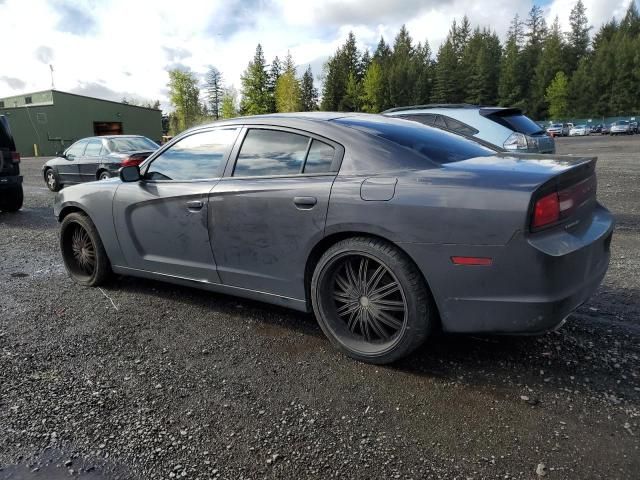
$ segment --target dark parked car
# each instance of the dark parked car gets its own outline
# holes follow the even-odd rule
[[[421,345],[435,327],[452,332],[540,333],[556,327],[598,287],[608,267],[613,216],[596,201],[595,158],[496,152],[464,137],[410,121],[368,114],[323,113],[243,117],[192,129],[171,140],[139,166],[122,167],[119,179],[72,187],[57,194],[53,210],[61,224],[60,244],[65,267],[76,283],[99,286],[111,272],[156,279],[246,297],[313,312],[331,343],[354,358],[375,363],[393,362]]]
[[[597,124],[591,127],[591,133],[595,134],[602,133],[603,124]]]
[[[601,132],[602,135],[609,135],[610,133],[612,124],[603,124]]]
[[[74,143],[62,153],[45,163],[43,167],[43,175],[48,188],[53,191],[59,191],[63,186],[67,185],[106,179],[116,176],[119,169],[124,166],[138,165],[158,148],[157,144],[144,136],[130,135],[116,135],[112,136],[92,137],[82,139]]]
[[[20,155],[16,150],[15,142],[10,129],[8,121],[5,116],[0,115],[0,211],[14,212],[20,209],[23,204],[23,191],[22,182],[23,178],[20,174]]]

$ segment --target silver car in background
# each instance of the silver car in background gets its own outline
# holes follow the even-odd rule
[[[630,122],[626,120],[618,120],[611,125],[610,131],[610,135],[629,134],[633,133],[631,129]]]
[[[555,142],[538,124],[523,114],[521,110],[514,108],[488,107],[466,104],[436,104],[395,108],[385,111],[383,115],[415,121],[430,126],[436,127],[479,140],[512,152],[529,153],[555,153]]]
[[[547,127],[546,131],[549,135],[558,136],[567,136],[570,132],[570,128],[569,124],[558,123],[554,123]]]
[[[584,124],[579,124],[581,125],[576,125],[571,128],[569,132],[569,136],[586,136],[590,134],[591,133],[591,129],[588,125]]]

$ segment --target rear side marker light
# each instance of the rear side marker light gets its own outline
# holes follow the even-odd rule
[[[535,203],[532,225],[533,228],[538,228],[557,222],[560,216],[560,203],[557,191],[552,193],[541,198]]]
[[[488,257],[478,257],[456,256],[452,256],[451,259],[452,263],[456,265],[475,266],[492,266],[492,258]]]
[[[11,152],[11,156],[13,164],[14,163],[19,163],[21,158],[19,153],[17,152]]]
[[[131,166],[137,166],[141,164],[144,159],[143,158],[129,157],[123,160],[121,164],[122,167]]]

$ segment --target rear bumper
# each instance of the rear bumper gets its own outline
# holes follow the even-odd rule
[[[0,176],[0,189],[7,188],[12,188],[18,185],[21,185],[23,181],[23,177],[21,176],[17,176],[13,175],[15,176]]]
[[[530,239],[519,233],[506,246],[466,246],[456,245],[420,248],[415,244],[402,245],[423,270],[438,306],[443,329],[450,332],[471,333],[533,334],[545,332],[556,327],[574,310],[588,299],[598,287],[607,271],[610,257],[609,249],[614,223],[613,218],[607,210],[598,205],[591,221],[571,231],[553,231]],[[494,259],[490,267],[453,265],[450,260],[453,255],[488,257]]]

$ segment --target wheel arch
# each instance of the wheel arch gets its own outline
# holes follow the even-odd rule
[[[361,237],[379,240],[389,244],[404,254],[416,267],[420,274],[435,308],[435,319],[436,317],[438,329],[441,323],[439,309],[429,282],[421,268],[410,254],[398,244],[381,235],[375,234],[370,232],[353,230],[347,230],[333,233],[324,237],[316,243],[309,253],[305,267],[304,277],[307,308],[311,311],[311,297],[310,295],[311,281],[315,268],[322,255],[332,246],[338,242],[350,238]]]
[[[81,213],[90,218],[91,218],[87,211],[78,206],[74,204],[70,205],[68,205],[62,208],[59,215],[58,216],[58,222],[62,222],[65,217],[74,212]]]

